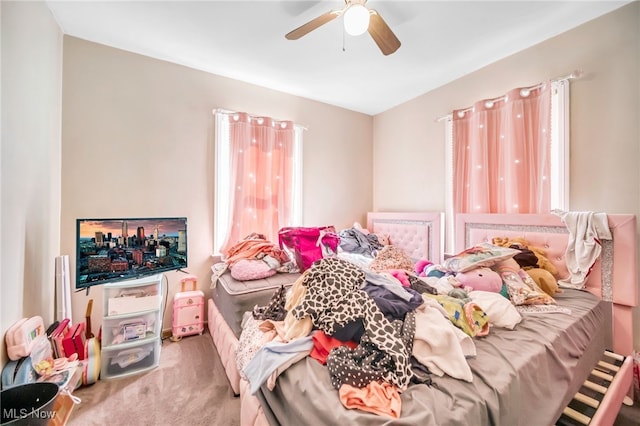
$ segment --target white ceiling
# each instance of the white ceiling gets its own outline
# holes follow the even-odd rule
[[[296,41],[285,40],[285,33],[330,10],[344,7],[344,0],[302,1],[46,1],[65,34],[136,53],[164,60],[367,114],[375,115],[494,62],[620,7],[630,1],[403,1],[369,0],[367,6],[378,11],[402,43],[398,51],[384,57],[368,34],[354,37],[344,34],[341,17],[326,24]]]

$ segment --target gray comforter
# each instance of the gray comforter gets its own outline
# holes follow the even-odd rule
[[[400,419],[394,419],[357,410],[346,410],[339,399],[338,393],[331,385],[328,370],[314,359],[308,357],[290,367],[278,379],[273,392],[262,386],[257,395],[271,424],[294,425],[385,425],[509,425],[546,426],[553,425],[604,351],[608,346],[611,314],[610,305],[583,291],[566,290],[563,294],[556,295],[557,304],[570,308],[572,315],[561,313],[523,314],[523,320],[513,331],[493,327],[488,337],[474,339],[478,355],[468,361],[473,373],[473,381],[469,383],[446,376],[433,378],[433,385],[413,384],[401,395],[402,409]]]

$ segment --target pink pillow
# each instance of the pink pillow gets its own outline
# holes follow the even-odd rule
[[[461,285],[465,289],[469,291],[482,291],[499,293],[501,290],[503,282],[500,274],[489,268],[485,267],[479,267],[466,272],[462,272],[455,274],[455,278]]]
[[[242,259],[235,263],[231,268],[231,276],[238,281],[244,281],[260,279],[274,275],[277,271],[270,268],[268,264],[262,260],[254,259]]]

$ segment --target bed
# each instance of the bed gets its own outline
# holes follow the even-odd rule
[[[246,405],[243,398],[241,420],[243,424],[409,424],[547,425],[565,421],[566,413],[580,412],[582,401],[574,402],[578,393],[596,397],[584,384],[593,381],[598,386],[605,385],[599,365],[612,365],[615,370],[595,408],[587,410],[590,424],[612,424],[622,401],[631,388],[632,310],[638,303],[636,219],[631,215],[609,215],[608,220],[613,240],[603,242],[603,250],[587,281],[587,291],[567,290],[556,296],[557,304],[572,313],[525,314],[515,330],[492,329],[488,336],[475,339],[477,355],[468,360],[473,376],[471,383],[447,376],[433,377],[433,384],[411,384],[400,395],[402,410],[398,419],[358,410],[348,410],[344,408],[324,366],[308,357],[290,366],[278,377],[276,386],[270,391],[264,384],[256,393],[259,404],[252,398]],[[460,250],[493,237],[521,237],[546,249],[550,260],[562,271],[568,238],[568,230],[557,215],[459,215],[456,219],[456,249]],[[406,229],[409,219],[403,214],[385,214],[381,216],[369,215],[369,227],[384,226],[387,233],[395,232],[396,225]],[[425,241],[441,240],[441,221],[432,221]],[[603,363],[602,356],[611,349],[616,357]],[[426,256],[440,260],[439,253],[432,252]]]
[[[440,262],[443,254],[444,240],[444,214],[440,212],[425,212],[421,213],[405,212],[368,212],[367,217],[367,229],[371,232],[388,236],[392,244],[404,250],[412,260],[429,259],[435,262]]]
[[[257,305],[264,305],[280,285],[290,286],[300,274],[278,274],[267,279],[244,282],[233,280],[228,272],[224,274],[218,279],[215,268],[212,268],[212,292],[208,302],[208,328],[220,357],[233,392],[243,398],[244,411],[243,424],[255,423],[256,410],[260,407],[256,399],[240,389],[247,384],[241,382],[236,366],[236,352],[243,313]],[[442,238],[443,214],[439,212],[412,212],[408,213],[367,213],[367,228],[370,232],[384,234],[389,237],[391,243],[407,252],[413,259],[424,258],[440,259],[442,251]]]
[[[281,286],[290,287],[300,274],[296,273],[279,273],[267,278],[248,281],[239,281],[234,279],[228,270],[219,275],[214,264],[212,271],[211,296],[208,300],[208,329],[218,352],[231,387],[235,395],[240,395],[240,376],[236,367],[236,350],[241,331],[241,326],[244,314],[251,311],[254,306],[262,306],[266,304],[277,289]]]

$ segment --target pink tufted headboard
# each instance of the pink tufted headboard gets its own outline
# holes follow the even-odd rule
[[[594,266],[586,283],[586,289],[604,300],[613,302],[613,326],[614,352],[629,356],[633,351],[633,327],[632,308],[638,305],[638,284],[636,219],[635,215],[610,214],[608,220],[613,239],[609,241],[603,239],[601,256]],[[558,269],[561,278],[566,277],[568,273],[564,259],[569,234],[565,225],[558,216],[551,214],[457,214],[455,240],[456,253],[478,242],[491,242],[493,237],[522,237],[531,244],[545,249],[548,259],[553,262]]]
[[[440,263],[442,259],[443,243],[444,234],[443,229],[444,224],[442,212],[368,212],[367,217],[367,227],[370,232],[388,235],[392,244],[402,249],[415,261],[419,259],[428,259],[435,263]]]

